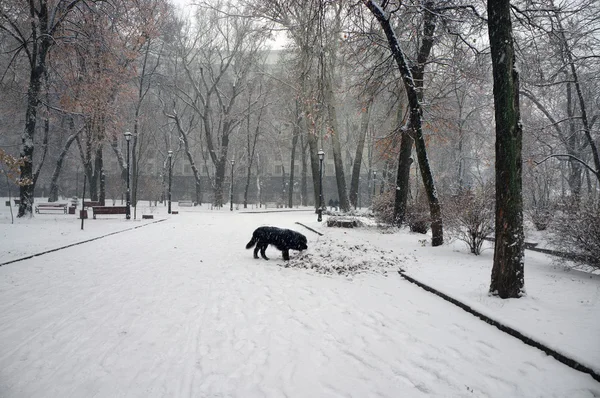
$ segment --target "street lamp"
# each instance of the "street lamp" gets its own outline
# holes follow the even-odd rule
[[[168,153],[169,165],[169,170],[168,191],[168,214],[171,214],[171,197],[172,177],[172,157],[173,151],[169,149]]]
[[[323,166],[323,162],[325,154],[321,148],[318,152],[319,162],[319,200],[318,217],[317,221],[320,222],[322,221],[322,214],[323,192],[322,182]]]
[[[375,197],[376,191],[376,179],[377,171],[375,168],[373,171],[373,190],[372,201]]]
[[[130,208],[131,204],[130,199],[130,148],[129,144],[133,134],[130,132],[125,132],[124,135],[127,142],[127,179],[126,202],[126,219],[131,219],[131,212]]]
[[[234,182],[233,177],[234,166],[235,160],[233,159],[229,162],[231,162],[231,176],[230,195],[230,211],[233,211],[233,186]]]

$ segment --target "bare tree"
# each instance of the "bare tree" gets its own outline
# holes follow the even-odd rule
[[[216,6],[203,5],[196,14],[198,20],[195,30],[190,31],[189,37],[182,37],[179,45],[181,62],[187,82],[185,86],[177,86],[177,94],[181,102],[199,118],[208,156],[215,169],[214,184],[213,188],[215,205],[223,205],[223,187],[231,139],[244,120],[247,111],[239,100],[246,90],[252,69],[260,58],[260,50],[266,37],[263,30],[259,28],[253,20],[233,15],[231,7],[220,4]],[[170,110],[169,114],[177,113]]]
[[[423,10],[425,14],[424,27],[424,38],[419,51],[418,60],[415,67],[411,68],[390,21],[391,14],[384,9],[378,1],[365,1],[365,4],[380,24],[385,34],[391,51],[402,77],[408,100],[410,111],[409,125],[414,137],[417,155],[424,186],[429,200],[432,234],[432,246],[438,246],[443,244],[443,228],[441,207],[435,187],[433,175],[428,161],[422,127],[423,120],[422,95],[423,74],[425,65],[433,44],[433,37],[436,16],[433,12],[434,6],[433,2],[429,1],[424,4]]]
[[[53,47],[62,40],[62,29],[65,24],[69,24],[69,19],[82,4],[84,0],[60,0],[56,1],[40,0],[36,2],[32,1],[26,3],[18,0],[12,1],[7,1],[0,2],[0,29],[6,32],[14,44],[14,59],[23,53],[27,59],[27,64],[29,71],[29,79],[27,95],[27,108],[25,118],[25,127],[22,139],[21,156],[24,160],[20,168],[21,180],[31,182],[20,186],[20,202],[18,217],[32,214],[33,195],[37,178],[41,169],[41,163],[34,172],[34,160],[35,138],[38,120],[38,109],[44,94],[43,90],[44,82],[47,76],[47,62],[49,54]]]

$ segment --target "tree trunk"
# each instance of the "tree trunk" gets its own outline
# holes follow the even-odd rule
[[[409,132],[403,129],[402,133],[396,181],[396,190],[394,206],[394,219],[397,226],[401,226],[404,222],[406,214],[406,206],[410,189],[410,167],[414,160],[411,158],[412,148],[414,141]]]
[[[308,206],[308,167],[306,157],[306,150],[307,146],[304,142],[303,136],[300,136],[301,156],[301,206]]]
[[[365,104],[361,118],[361,123],[355,156],[352,171],[351,182],[349,196],[350,204],[353,208],[357,208],[358,204],[359,187],[361,166],[362,166],[362,155],[363,155],[366,137],[368,130],[371,106],[373,102],[373,97],[370,97]]]
[[[296,148],[297,146],[299,135],[299,129],[295,123],[294,127],[294,131],[292,141],[291,155],[290,168],[289,185],[288,192],[288,208],[293,208],[294,179],[295,177]]]
[[[27,108],[25,118],[25,130],[22,139],[22,146],[20,154],[24,161],[20,168],[20,180],[22,183],[20,186],[20,203],[17,217],[22,217],[27,214],[32,215],[32,209],[35,186],[33,176],[33,168],[34,138],[36,129],[38,105],[45,65],[45,50],[39,57],[38,63],[32,66],[30,74],[29,85],[27,99]],[[42,40],[39,46],[43,46],[48,40]]]
[[[509,0],[488,1],[488,27],[492,58],[496,131],[496,157],[495,161],[496,179],[496,212],[494,261],[491,278],[490,293],[505,298],[518,298],[524,293],[524,278],[523,245],[524,240],[522,208],[522,164],[521,160],[522,138],[519,110],[519,85],[518,74],[514,67],[515,57],[514,52]]]
[[[219,161],[216,166],[215,174],[214,197],[214,205],[218,207],[222,207],[224,203],[223,192],[223,185],[225,177],[225,173],[226,157],[222,157]]]
[[[58,200],[58,179],[60,175],[65,157],[71,145],[76,138],[79,132],[68,137],[62,150],[58,157],[54,171],[51,179],[49,197],[49,202],[54,202]]]
[[[569,171],[568,183],[571,190],[571,193],[576,202],[580,201],[581,193],[582,177],[583,167],[577,159],[581,159],[581,155],[579,137],[577,133],[577,127],[575,121],[576,116],[574,110],[575,107],[572,100],[572,87],[571,83],[566,83],[567,99],[566,108],[569,121],[568,123],[569,133],[565,140],[566,152],[573,157],[569,157],[568,163],[569,165],[568,171]],[[567,79],[571,79],[572,77],[567,75]]]

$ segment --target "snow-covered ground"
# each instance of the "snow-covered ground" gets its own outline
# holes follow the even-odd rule
[[[150,209],[140,206],[137,215],[154,213],[155,220],[124,220],[124,216],[105,216],[85,221],[84,231],[75,215],[43,214],[11,223],[7,207],[0,208],[0,263],[90,239],[90,242],[0,266],[0,397],[209,397],[233,396],[238,397],[438,396],[446,397],[600,397],[600,384],[585,374],[572,369],[401,278],[396,271],[400,266],[406,273],[511,326],[600,372],[600,277],[562,269],[544,255],[526,252],[526,281],[528,296],[517,300],[502,300],[487,296],[492,250],[476,258],[459,242],[431,249],[428,237],[405,232],[385,233],[377,229],[333,229],[319,224],[313,211],[258,213],[200,208],[177,208],[179,215],[168,215],[164,207]],[[252,251],[244,249],[255,227],[269,224],[294,229],[307,235],[310,248],[303,253],[291,252],[292,259],[287,265],[273,247],[267,250],[270,261],[252,259]],[[295,222],[323,232],[321,237]]]

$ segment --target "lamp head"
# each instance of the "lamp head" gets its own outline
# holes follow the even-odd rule
[[[232,166],[234,165],[235,161],[234,159],[230,159],[232,160],[230,161]]]
[[[321,161],[325,160],[324,159],[325,154],[323,150],[321,148],[318,152],[318,156]]]
[[[129,142],[133,134],[130,132],[125,132],[124,135],[126,140]]]
[[[173,151],[171,150],[168,151],[168,156],[171,157],[172,157]]]

